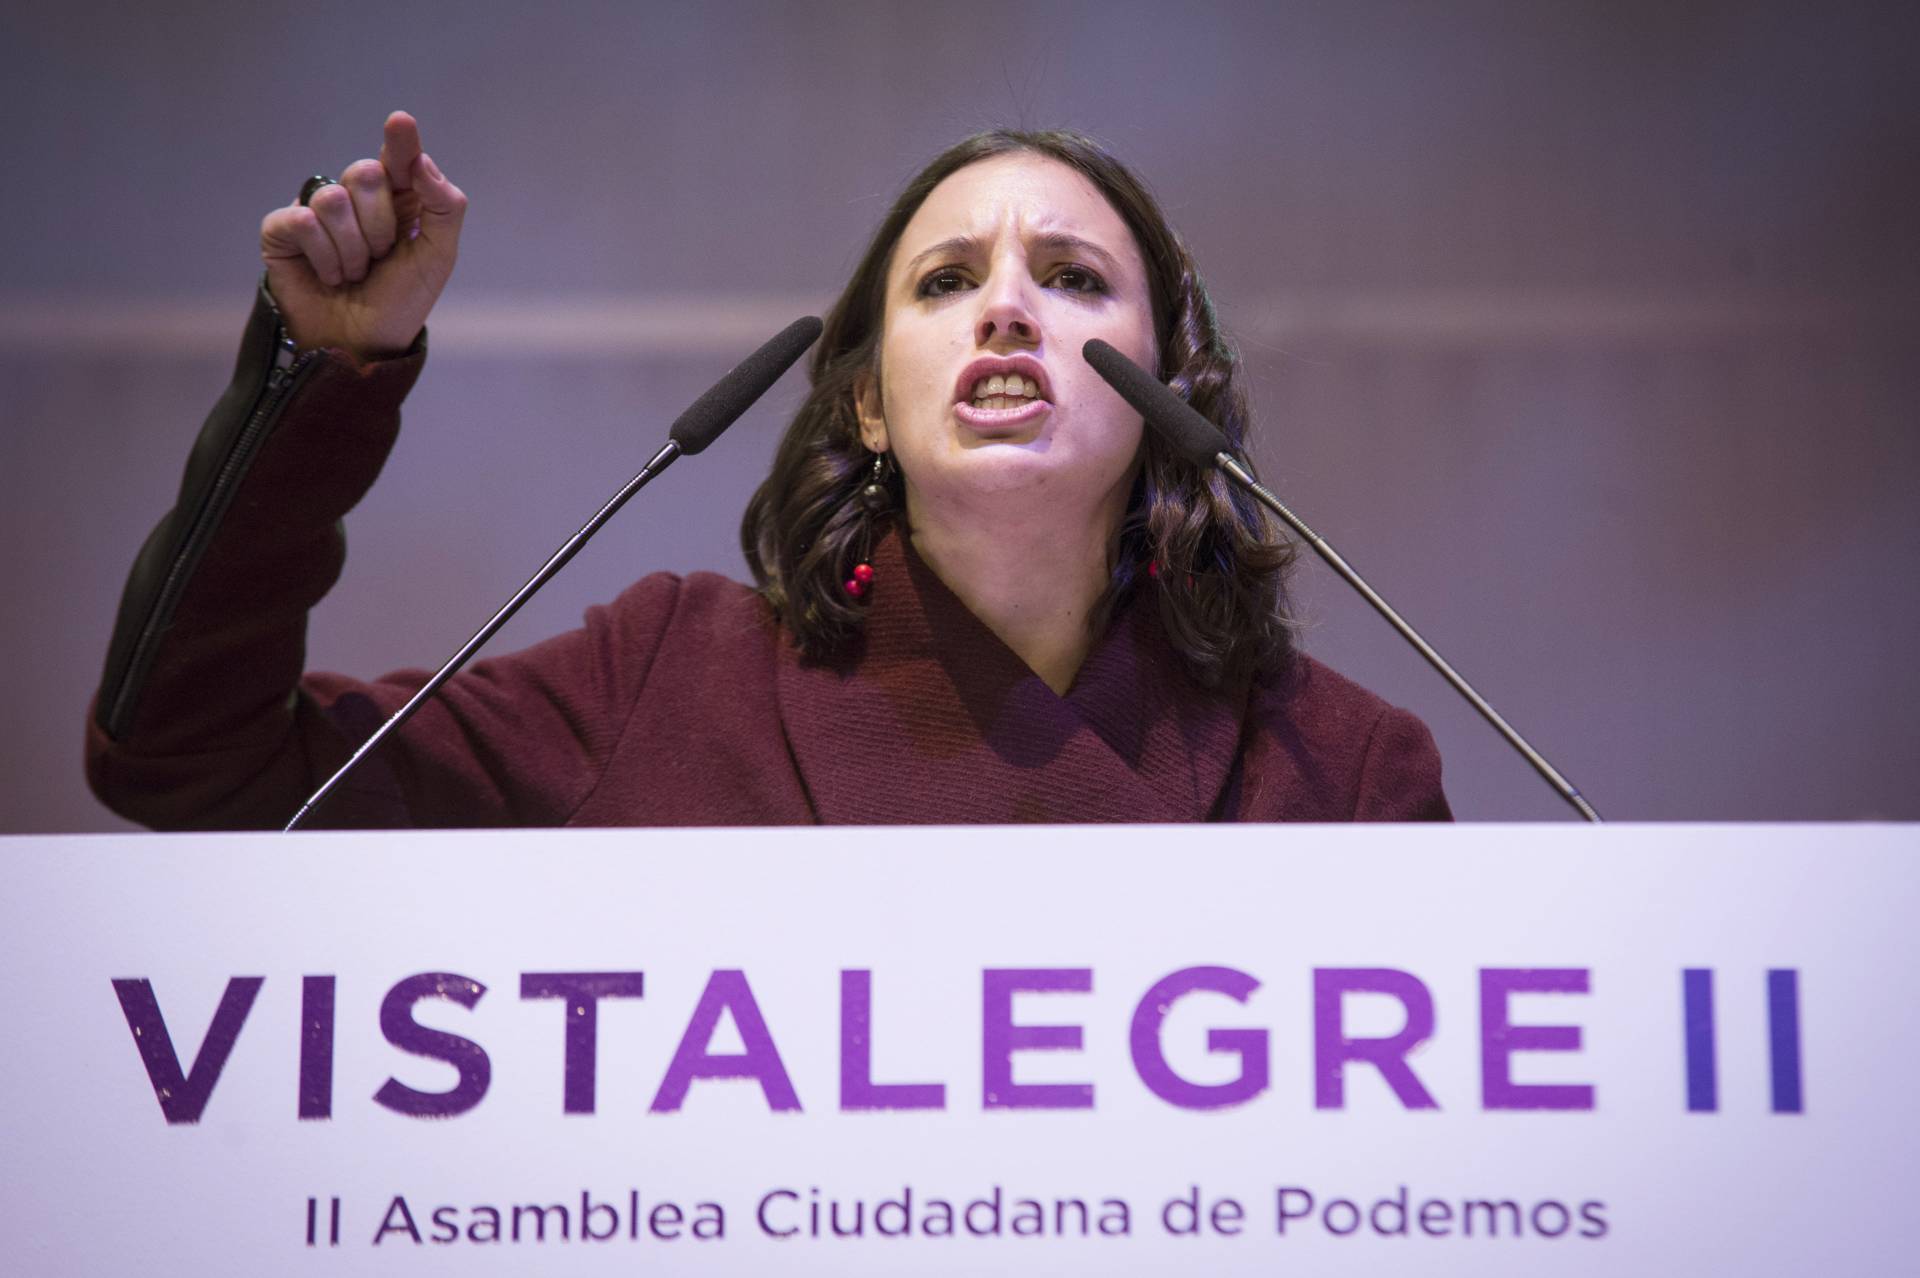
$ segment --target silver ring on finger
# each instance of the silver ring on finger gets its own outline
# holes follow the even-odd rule
[[[298,203],[303,207],[309,207],[312,196],[324,187],[338,184],[336,179],[323,175],[314,175],[306,180],[302,185],[299,192]]]

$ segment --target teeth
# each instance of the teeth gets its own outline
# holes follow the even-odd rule
[[[999,408],[1017,406],[1017,402],[1036,397],[1040,394],[1037,382],[1016,373],[983,378],[977,381],[972,391],[972,399],[982,407]]]

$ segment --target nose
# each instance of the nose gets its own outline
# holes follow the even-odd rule
[[[981,292],[981,309],[975,324],[976,347],[993,347],[1038,346],[1041,334],[1030,296],[1031,282],[1023,271],[1001,269],[996,272]]]

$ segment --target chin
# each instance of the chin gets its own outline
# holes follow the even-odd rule
[[[971,442],[936,468],[933,482],[920,485],[928,491],[962,501],[985,498],[1022,498],[1046,502],[1050,510],[1061,507],[1098,506],[1115,487],[1127,483],[1131,458],[1076,458],[1066,454],[1044,437],[1031,440],[992,440]]]

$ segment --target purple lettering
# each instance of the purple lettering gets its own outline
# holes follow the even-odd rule
[[[994,1185],[990,1197],[968,1201],[962,1216],[964,1227],[974,1236],[1000,1236],[1002,1229],[1003,1195],[1000,1185]],[[975,1208],[986,1208],[982,1216],[983,1223],[976,1223]]]
[[[1401,1184],[1395,1197],[1377,1199],[1368,1210],[1368,1223],[1373,1233],[1382,1236],[1404,1236],[1408,1234],[1409,1191],[1407,1186]],[[1389,1223],[1382,1224],[1383,1212],[1388,1213]]]
[[[1088,1083],[1054,1084],[1015,1084],[1012,1077],[1012,1055],[1019,1050],[1081,1050],[1082,1032],[1080,1025],[1015,1026],[1012,1015],[1013,994],[1017,991],[1086,993],[1092,991],[1092,969],[986,969],[983,973],[983,1103],[985,1108],[1032,1108],[1085,1109],[1093,1107],[1093,1086]]]
[[[784,1228],[776,1228],[768,1219],[768,1206],[777,1199],[784,1198],[798,1203],[800,1196],[792,1190],[780,1189],[766,1193],[759,1202],[756,1213],[757,1220],[762,1232],[772,1237],[789,1237],[800,1233],[798,1225]]]
[[[395,1195],[372,1242],[375,1247],[381,1245],[388,1233],[405,1233],[415,1244],[421,1244],[423,1239],[404,1196]]]
[[[618,1209],[612,1204],[593,1200],[589,1191],[582,1190],[579,1214],[579,1237],[584,1241],[607,1241],[617,1237],[620,1230],[620,1217]]]
[[[1572,1215],[1566,1206],[1554,1200],[1548,1199],[1536,1203],[1529,1214],[1529,1219],[1535,1233],[1545,1237],[1556,1238],[1565,1233],[1571,1225]],[[1549,1209],[1557,1215],[1556,1223],[1550,1229],[1543,1221],[1543,1216]]]
[[[1508,997],[1514,993],[1586,993],[1590,986],[1588,969],[1516,969],[1490,968],[1481,970],[1482,1107],[1489,1110],[1591,1110],[1594,1106],[1594,1088],[1590,1085],[1515,1084],[1511,1078],[1512,1054],[1522,1051],[1580,1051],[1583,1032],[1576,1026],[1513,1026],[1509,1020]]]
[[[376,1093],[373,1100],[392,1111],[413,1117],[440,1118],[456,1116],[478,1106],[490,1085],[491,1063],[483,1049],[468,1039],[419,1025],[412,1017],[413,1005],[427,998],[444,998],[471,1010],[487,991],[485,986],[462,975],[447,973],[422,973],[403,979],[389,990],[381,1005],[380,1025],[387,1042],[411,1054],[444,1061],[458,1072],[458,1081],[452,1089],[438,1093],[419,1091],[390,1077]]]
[[[1276,1190],[1276,1233],[1285,1235],[1288,1222],[1309,1217],[1313,1211],[1315,1200],[1309,1191],[1299,1187],[1284,1187]],[[1294,1196],[1299,1205],[1289,1208],[1289,1195]]]
[[[1350,1060],[1374,1065],[1406,1109],[1438,1109],[1437,1103],[1407,1064],[1405,1057],[1434,1033],[1435,1019],[1431,995],[1426,986],[1409,972],[1385,968],[1315,968],[1314,973],[1315,1106],[1319,1109],[1344,1109],[1344,1069]],[[1406,1024],[1397,1034],[1384,1038],[1351,1038],[1344,1033],[1342,1005],[1346,993],[1380,993],[1396,998],[1406,1010]]]
[[[1199,966],[1181,969],[1160,980],[1146,992],[1135,1009],[1130,1031],[1131,1052],[1136,1071],[1144,1084],[1159,1098],[1182,1108],[1204,1110],[1244,1103],[1264,1092],[1269,1082],[1269,1049],[1267,1032],[1257,1029],[1208,1029],[1207,1044],[1209,1052],[1237,1055],[1241,1069],[1233,1080],[1219,1084],[1195,1084],[1179,1076],[1169,1065],[1162,1050],[1161,1027],[1174,1002],[1195,990],[1224,994],[1243,1004],[1261,984],[1248,974],[1228,967]]]
[[[1804,1108],[1802,1089],[1799,1031],[1798,969],[1768,969],[1767,976],[1772,1111],[1776,1113],[1802,1113]]]
[[[867,969],[844,969],[841,973],[841,1037],[840,1104],[843,1111],[872,1110],[944,1109],[944,1086],[940,1084],[877,1084],[872,1081],[871,1002],[871,972]]]
[[[303,977],[302,1018],[298,1090],[298,1116],[301,1120],[330,1119],[333,1088],[335,1015],[335,977],[327,975]]]
[[[167,1124],[197,1124],[265,978],[259,977],[234,977],[229,980],[190,1070],[184,1074],[149,980],[143,978],[111,980]]]
[[[1163,1230],[1170,1236],[1190,1236],[1200,1233],[1200,1191],[1198,1185],[1192,1185],[1187,1196],[1170,1198],[1163,1204],[1161,1218]]]
[[[554,998],[566,999],[563,1070],[563,1113],[591,1114],[595,1111],[597,1060],[597,1011],[600,998],[641,998],[643,990],[643,974],[639,972],[538,972],[521,974],[521,996],[522,1000]]]
[[[679,1111],[695,1079],[753,1078],[759,1082],[770,1108],[776,1111],[799,1111],[801,1106],[742,970],[720,970],[712,972],[650,1109],[654,1112]],[[731,1012],[746,1050],[740,1054],[717,1055],[707,1050],[722,1013]]]
[[[1712,968],[1683,969],[1683,1021],[1687,1108],[1691,1112],[1713,1112],[1717,1110],[1717,1085]]]

